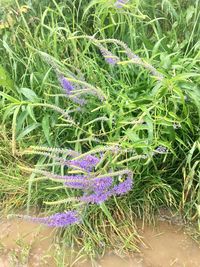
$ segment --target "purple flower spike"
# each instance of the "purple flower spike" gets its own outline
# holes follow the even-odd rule
[[[96,192],[89,195],[83,195],[83,196],[79,198],[79,200],[87,203],[91,203],[95,204],[93,203],[99,204],[107,200],[110,196],[111,195],[109,191],[107,192],[102,192],[96,193]]]
[[[88,179],[88,177],[81,175],[77,175],[75,176],[69,176],[70,180],[70,181],[65,182],[64,185],[71,188],[80,189],[88,191],[92,191],[98,193],[100,193],[110,188],[113,182],[113,178],[111,177],[104,177],[100,178]]]
[[[77,97],[72,97],[73,102],[79,104],[80,106],[84,106],[87,102],[84,98],[81,99]]]
[[[110,65],[114,65],[118,62],[117,61],[115,58],[107,56],[105,56],[105,58],[106,62],[110,64]]]
[[[88,155],[83,158],[82,158],[75,160],[71,160],[67,163],[70,165],[74,167],[82,168],[83,169],[89,172],[91,171],[93,167],[94,167],[99,163],[100,159],[96,157],[91,155]]]
[[[70,181],[65,182],[64,185],[71,188],[78,189],[84,189],[88,188],[88,181],[86,176],[80,175],[76,175],[74,176],[69,176],[70,180]]]
[[[107,200],[109,197],[117,195],[121,195],[125,194],[131,190],[133,183],[132,177],[130,177],[129,174],[126,180],[111,188],[113,181],[114,180],[110,177],[106,177],[98,178],[94,179],[93,182],[93,190],[94,192],[88,195],[87,193],[78,199],[81,201],[94,204],[94,203],[99,204]],[[99,179],[99,183],[97,183],[95,182]]]
[[[129,191],[131,190],[133,183],[133,179],[130,177],[126,177],[128,178],[124,181],[113,187],[112,192],[113,190],[113,195],[121,195],[125,194]]]
[[[91,186],[94,192],[99,193],[105,192],[104,191],[109,189],[112,186],[113,182],[113,178],[111,177],[103,177],[101,178],[96,178],[92,180],[92,186]]]
[[[50,227],[61,227],[68,226],[72,224],[74,224],[80,221],[77,211],[70,211],[62,213],[57,213],[48,217],[44,217],[40,218],[28,216],[23,216],[23,219],[29,220],[31,221],[40,223],[46,225]]]
[[[118,63],[120,61],[118,57],[112,54],[112,53],[102,46],[100,46],[100,50],[106,61],[108,63],[112,65],[114,65]]]
[[[70,97],[73,102],[79,104],[81,106],[85,105],[86,104],[86,100],[84,98],[80,98],[76,96],[73,96],[73,92],[74,94],[77,88],[76,87],[76,86],[71,83],[66,77],[62,76],[61,76],[58,78],[60,83],[62,87],[65,91],[68,96]]]
[[[68,94],[72,93],[71,92],[72,90],[73,92],[74,88],[70,81],[66,78],[63,76],[62,75],[59,79],[60,83],[62,87],[66,92]]]
[[[128,0],[117,0],[114,5],[116,6],[114,7],[121,8],[130,1]]]

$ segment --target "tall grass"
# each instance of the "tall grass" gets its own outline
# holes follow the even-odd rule
[[[68,240],[84,245],[85,252],[93,256],[96,247],[103,251],[105,243],[125,249],[135,248],[138,236],[133,223],[133,215],[149,221],[160,207],[168,207],[179,212],[188,220],[200,221],[199,208],[199,124],[200,120],[199,59],[199,1],[155,1],[130,1],[128,5],[122,9],[115,8],[112,1],[101,0],[97,1],[54,1],[31,2],[25,13],[22,8],[23,0],[1,8],[1,12],[4,24],[8,19],[7,11],[12,9],[12,25],[6,25],[0,32],[1,39],[0,46],[1,61],[0,76],[0,111],[1,125],[5,130],[1,135],[1,159],[0,176],[1,190],[0,194],[7,211],[14,208],[32,208],[38,205],[43,211],[58,212],[70,204],[45,206],[43,202],[52,202],[65,198],[67,193],[74,194],[62,188],[57,188],[57,183],[50,181],[35,181],[35,174],[30,175],[20,170],[20,166],[30,164],[39,166],[50,165],[44,156],[24,155],[24,150],[33,145],[66,148],[73,149],[82,153],[107,146],[118,145],[122,149],[115,155],[106,151],[107,161],[102,172],[109,166],[113,168],[128,168],[134,171],[134,188],[128,195],[117,199],[114,198],[101,205],[90,205],[86,210],[83,224],[66,230],[62,235]],[[50,55],[64,73],[73,73],[80,77],[84,76],[85,82],[102,91],[106,97],[103,103],[90,94],[87,98],[88,104],[77,112],[77,105],[65,97],[53,69],[41,56],[42,51]],[[126,43],[132,51],[163,74],[164,79],[158,82],[147,69],[128,62],[124,55],[124,49],[108,39],[117,39]],[[120,63],[113,67],[106,63],[98,48],[87,36],[93,36],[112,52],[121,58]],[[167,147],[167,153],[154,153],[159,146]],[[75,123],[64,116],[68,112]],[[5,165],[9,166],[10,174],[6,172]],[[129,234],[132,226],[132,235]]]

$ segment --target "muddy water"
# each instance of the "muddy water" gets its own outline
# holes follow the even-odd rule
[[[181,226],[171,225],[167,222],[159,222],[156,228],[149,227],[145,227],[142,232],[146,246],[141,247],[141,250],[145,264],[140,266],[167,267],[171,266],[176,267],[200,267],[200,248],[189,236],[188,237]]]
[[[16,220],[8,221],[0,223],[0,267],[32,267],[42,266],[56,267],[51,256],[50,258],[52,247],[54,234],[55,230],[41,226],[39,226],[33,223]]]
[[[131,255],[130,257],[117,256],[112,252],[108,252],[102,259],[97,262],[88,262],[72,264],[70,259],[67,259],[66,262],[61,265],[56,263],[56,262],[52,255],[55,253],[56,248],[53,244],[53,239],[55,234],[55,230],[36,225],[32,223],[15,220],[14,221],[4,222],[0,223],[0,267],[46,267],[44,266],[53,267],[62,266],[91,267],[95,266],[102,267],[182,267],[200,267],[200,248],[192,239],[185,234],[181,226],[171,225],[166,222],[157,222],[157,227],[148,226],[142,227],[140,222],[138,225],[139,233],[143,236],[145,244],[139,244],[141,253]]]

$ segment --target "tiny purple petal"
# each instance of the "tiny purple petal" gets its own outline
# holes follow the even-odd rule
[[[115,58],[109,57],[105,57],[106,62],[112,65],[115,65],[117,62]]]

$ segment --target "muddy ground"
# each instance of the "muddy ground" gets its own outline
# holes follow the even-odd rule
[[[200,267],[200,249],[197,243],[188,236],[184,231],[183,226],[171,224],[165,221],[158,221],[155,226],[147,226],[143,227],[141,222],[137,222],[138,226],[139,232],[143,237],[144,245],[142,242],[139,246],[141,253],[134,253],[130,256],[117,255],[113,252],[107,252],[103,258],[95,262],[85,261],[81,260],[77,262],[71,257],[66,257],[65,263],[57,262],[52,255],[59,252],[59,248],[53,242],[55,235],[55,229],[48,228],[32,223],[19,220],[13,220],[9,221],[2,221],[0,225],[0,267],[46,267],[44,266],[53,267],[61,266],[88,267],[94,266],[109,267],[193,267]]]

